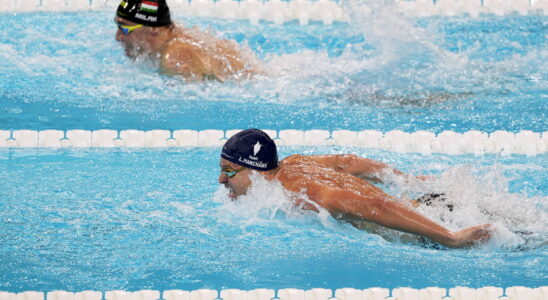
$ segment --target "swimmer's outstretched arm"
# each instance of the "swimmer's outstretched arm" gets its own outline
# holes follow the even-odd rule
[[[381,162],[365,158],[352,154],[343,154],[341,155],[311,155],[310,158],[324,165],[337,171],[347,173],[352,175],[358,177],[375,182],[382,182],[381,175],[390,173],[407,178],[412,178],[413,176],[406,174]],[[420,180],[424,180],[425,176],[417,176],[416,178]]]
[[[299,186],[305,185],[307,194],[309,198],[328,210],[333,216],[349,219],[370,221],[382,226],[418,235],[423,236],[448,247],[455,248],[459,248],[471,246],[479,242],[487,241],[490,237],[490,225],[486,224],[472,227],[460,231],[454,232],[436,223],[403,204],[388,196],[384,197],[370,197],[364,196],[354,191],[350,191],[335,187],[322,185],[310,180],[298,182]]]

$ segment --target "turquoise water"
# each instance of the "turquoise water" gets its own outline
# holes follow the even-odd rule
[[[278,189],[257,182],[247,197],[231,203],[217,182],[219,149],[151,150],[10,150],[0,151],[0,290],[16,292],[28,290],[51,291],[111,290],[229,288],[337,288],[346,287],[365,288],[375,286],[393,288],[402,286],[423,287],[546,285],[548,278],[546,248],[547,232],[546,199],[548,191],[545,176],[548,167],[545,157],[464,157],[401,155],[386,152],[336,148],[284,148],[280,152],[281,157],[294,153],[351,152],[387,162],[411,173],[436,174],[438,179],[427,185],[392,184],[389,189],[392,194],[414,196],[427,192],[444,190],[456,205],[452,216],[443,207],[425,208],[421,212],[450,228],[459,228],[485,222],[496,224],[498,231],[491,244],[468,250],[436,250],[397,241],[389,242],[377,235],[365,232],[326,216],[294,210]],[[527,235],[512,233],[517,231],[529,231]]]
[[[174,18],[187,26],[196,26],[214,31],[219,36],[233,39],[249,47],[274,74],[270,77],[247,82],[222,84],[214,82],[186,84],[179,79],[161,76],[147,62],[131,63],[114,40],[115,28],[111,12],[83,13],[58,13],[0,14],[0,68],[2,72],[0,83],[0,123],[4,129],[97,129],[104,128],[127,129],[229,129],[251,127],[278,129],[377,129],[383,131],[395,129],[410,131],[425,129],[437,132],[448,129],[458,131],[472,130],[493,131],[498,129],[516,132],[521,130],[546,131],[548,50],[546,39],[547,18],[542,16],[462,18],[436,18],[408,20],[387,12],[378,16],[358,16],[356,24],[338,23],[330,27],[317,23],[301,27],[295,22],[280,26],[264,23],[254,26],[245,21],[186,18],[176,14]]]
[[[457,286],[548,286],[546,244],[548,228],[547,206],[546,156],[485,157],[400,154],[351,148],[283,148],[281,157],[295,153],[354,153],[383,161],[412,173],[436,174],[438,179],[428,184],[394,182],[382,187],[395,196],[413,198],[428,192],[446,192],[456,208],[452,215],[441,206],[421,208],[420,212],[454,230],[489,221],[498,227],[494,240],[485,246],[467,250],[437,250],[400,240],[399,234],[389,233],[383,238],[334,220],[325,213],[313,214],[293,209],[280,190],[259,181],[242,201],[230,202],[217,183],[219,149],[98,150],[0,149],[0,290],[9,291],[182,289],[215,288],[337,288]],[[253,127],[273,129],[426,130],[437,132],[448,129],[460,132],[471,130],[546,131],[548,50],[546,38],[547,16],[404,19],[381,4],[374,15],[361,14],[359,3],[354,9],[353,22],[326,26],[316,23],[302,27],[295,22],[280,26],[264,23],[254,26],[245,21],[187,18],[175,13],[175,20],[215,31],[218,36],[234,39],[255,53],[273,74],[250,81],[190,83],[158,74],[148,61],[130,62],[114,40],[113,12],[0,14],[0,129],[117,129],[231,129]]]

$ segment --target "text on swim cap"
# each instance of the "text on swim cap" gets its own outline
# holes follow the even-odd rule
[[[237,160],[240,162],[250,165],[260,168],[267,168],[267,163],[262,162],[254,161],[244,158],[241,158],[241,157]]]
[[[140,20],[151,22],[156,22],[157,20],[157,16],[148,16],[140,13],[136,13],[135,16],[135,18],[142,19]]]

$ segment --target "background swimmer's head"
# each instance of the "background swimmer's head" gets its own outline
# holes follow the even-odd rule
[[[269,171],[275,169],[278,165],[278,158],[276,145],[272,139],[263,131],[256,129],[248,129],[240,132],[231,137],[225,144],[222,149],[220,165],[222,170],[221,174],[219,178],[219,183],[223,184],[230,189],[230,194],[231,198],[235,198],[246,193],[251,183],[249,177],[250,169],[261,171]]]
[[[157,54],[162,47],[169,36],[168,31],[163,29],[168,29],[173,27],[170,16],[169,8],[164,0],[122,0],[117,10],[115,20],[118,27],[116,34],[116,39],[124,46],[126,55],[133,58],[143,54]]]
[[[117,16],[133,23],[151,27],[160,27],[168,25],[172,23],[171,21],[169,8],[165,0],[122,0],[119,5],[116,14]]]

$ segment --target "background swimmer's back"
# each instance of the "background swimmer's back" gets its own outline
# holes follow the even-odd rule
[[[220,39],[208,33],[194,27],[189,29],[183,28],[178,28],[174,29],[174,38],[167,43],[163,51],[160,62],[161,70],[165,73],[171,75],[179,75],[191,80],[215,79],[222,81],[230,78],[241,79],[249,78],[253,74],[257,72],[259,62],[251,52],[251,50],[242,48],[235,42],[231,40]]]

